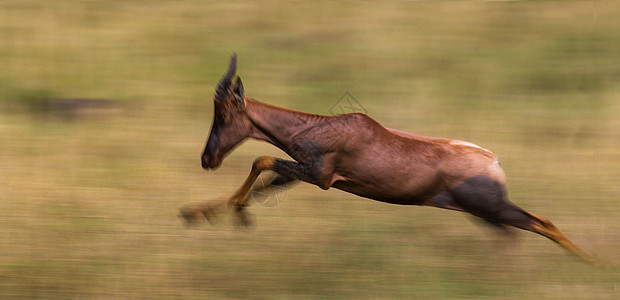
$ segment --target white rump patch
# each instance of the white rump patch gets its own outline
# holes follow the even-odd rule
[[[495,157],[496,157],[494,153],[493,152],[489,150],[472,143],[460,140],[452,140],[448,143],[451,145],[457,145],[470,147],[479,149],[489,153],[491,155]],[[499,161],[495,160],[497,161],[493,162],[499,164]]]
[[[488,150],[483,148],[475,144],[469,142],[458,140],[451,140],[450,143],[452,145],[461,145],[473,147],[488,151],[490,150]]]

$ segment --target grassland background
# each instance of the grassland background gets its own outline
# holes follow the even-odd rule
[[[211,123],[213,90],[233,50],[239,54],[239,69],[248,96],[276,105],[323,114],[348,90],[373,117],[387,126],[427,135],[465,139],[498,153],[509,178],[509,193],[515,203],[553,220],[567,235],[611,264],[620,264],[620,8],[617,1],[543,1],[297,2],[293,3],[230,1],[32,1],[0,0],[0,298],[375,298],[502,298],[617,299],[620,295],[620,273],[616,267],[601,271],[578,262],[547,239],[525,232],[517,242],[508,242],[463,214],[429,208],[396,206],[370,201],[335,190],[325,191],[302,183],[287,191],[285,201],[274,208],[252,206],[256,227],[236,230],[226,218],[214,226],[185,229],[175,215],[181,205],[228,195],[241,183],[256,155],[286,155],[265,143],[249,141],[230,155],[218,172],[203,172],[198,159]],[[39,108],[53,98],[109,99],[119,108],[112,113],[65,118]]]

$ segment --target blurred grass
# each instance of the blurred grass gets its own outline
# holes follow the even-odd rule
[[[242,181],[256,155],[285,155],[271,146],[250,141],[233,153],[218,172],[202,172],[198,159],[210,127],[212,91],[233,51],[239,53],[239,70],[249,96],[277,105],[323,114],[348,90],[372,115],[384,125],[423,134],[468,140],[497,152],[508,175],[511,199],[527,209],[551,219],[574,240],[617,266],[620,243],[620,151],[620,6],[612,1],[489,2],[473,1],[271,3],[178,1],[6,1],[0,1],[0,254],[0,298],[302,298],[581,298],[614,299],[619,296],[620,272],[615,268],[600,271],[580,264],[550,242],[532,234],[523,234],[519,243],[506,243],[462,214],[428,208],[392,206],[363,199],[337,191],[319,192],[318,188],[301,184],[288,191],[285,202],[274,208],[252,207],[258,226],[248,230],[236,230],[225,220],[215,227],[184,230],[175,215],[181,204],[230,194]],[[35,108],[51,99],[109,99],[120,106],[120,114],[66,120],[54,117],[54,111],[37,113]]]

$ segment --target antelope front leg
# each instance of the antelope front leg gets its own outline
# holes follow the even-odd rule
[[[237,217],[238,223],[245,225],[249,225],[249,219],[244,209],[247,205],[249,196],[252,186],[262,171],[267,170],[272,168],[276,158],[264,156],[256,159],[252,166],[252,170],[242,185],[230,198],[213,200],[203,203],[187,205],[181,208],[179,217],[183,218],[187,224],[195,224],[203,215],[210,223],[212,218],[232,207]]]
[[[272,169],[275,162],[275,157],[264,156],[256,159],[254,162],[250,173],[243,184],[231,197],[228,201],[228,204],[233,207],[233,210],[237,219],[238,224],[246,226],[250,224],[250,221],[248,215],[245,211],[245,207],[248,205],[248,201],[251,189],[253,185],[262,171]]]
[[[229,202],[234,208],[237,218],[238,223],[244,225],[249,225],[249,220],[245,208],[247,205],[252,186],[262,171],[267,170],[271,170],[277,173],[281,178],[284,183],[300,180],[306,182],[318,185],[318,180],[320,173],[320,163],[312,160],[305,162],[290,161],[265,156],[256,159],[253,165],[252,170],[243,185],[231,198]],[[264,188],[260,186],[257,190]]]

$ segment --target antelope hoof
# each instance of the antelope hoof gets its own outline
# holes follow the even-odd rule
[[[180,208],[179,212],[178,217],[183,220],[183,222],[186,227],[195,226],[198,224],[200,217],[201,213],[198,209],[190,207],[191,206],[185,206],[181,208]]]
[[[253,223],[252,217],[251,216],[245,209],[241,207],[237,207],[234,211],[235,225],[240,226],[246,227],[250,227]]]
[[[184,220],[186,226],[192,226],[197,225],[202,215],[212,226],[214,220],[216,216],[226,209],[227,205],[226,202],[218,201],[213,201],[198,205],[189,205],[185,206],[180,209],[179,218]]]

